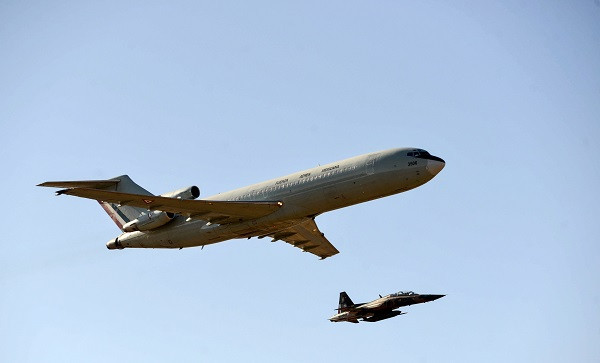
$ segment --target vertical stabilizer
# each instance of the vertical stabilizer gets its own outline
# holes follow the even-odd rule
[[[338,309],[338,313],[340,313],[348,309],[349,308],[354,306],[353,302],[350,298],[345,291],[340,293]]]
[[[108,203],[100,201],[98,202],[119,228],[123,231],[123,226],[130,221],[137,218],[146,211],[145,209],[129,206],[120,206],[114,203]],[[151,193],[135,183],[128,175],[122,175],[109,180],[119,181],[115,185],[105,189],[121,192],[144,195],[153,195]]]

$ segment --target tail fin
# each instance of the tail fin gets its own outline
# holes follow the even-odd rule
[[[121,206],[114,203],[108,203],[100,201],[99,202],[102,207],[120,229],[123,231],[123,226],[130,221],[139,217],[139,216],[146,211],[144,209],[130,206]],[[111,179],[109,180],[118,182],[107,188],[101,188],[115,191],[135,194],[148,195],[154,195],[138,185],[127,175],[123,175]]]
[[[340,293],[338,309],[338,313],[345,311],[349,308],[353,306],[354,306],[354,304],[350,297],[349,297],[345,291]]]

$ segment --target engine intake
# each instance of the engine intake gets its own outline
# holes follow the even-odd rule
[[[123,227],[124,232],[144,231],[154,229],[164,225],[169,222],[175,217],[174,213],[169,212],[155,211],[150,211],[147,213],[143,214],[137,218],[127,223]]]
[[[153,230],[166,224],[175,218],[175,214],[170,212],[156,211],[149,211],[141,215],[137,218],[127,223],[123,227],[123,231],[128,232]],[[191,186],[189,187],[183,188],[160,195],[162,197],[178,199],[187,199],[189,200],[198,198],[200,194],[200,189],[196,186]]]
[[[200,194],[200,189],[196,186],[191,186],[189,187],[183,188],[170,192],[163,194],[159,195],[162,197],[174,198],[179,199],[194,199],[198,198]]]

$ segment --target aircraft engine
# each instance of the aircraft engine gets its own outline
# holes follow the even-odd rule
[[[162,197],[166,197],[180,199],[194,199],[198,198],[200,194],[200,189],[196,186],[191,186],[189,187],[183,188],[170,192],[163,194],[159,195]]]
[[[175,217],[174,213],[158,211],[150,211],[147,213],[143,214],[137,218],[127,223],[123,226],[123,230],[126,232],[142,231],[151,230],[159,227],[164,225],[169,222]]]
[[[127,223],[123,227],[124,232],[143,231],[151,230],[162,226],[171,221],[175,217],[174,213],[158,211],[150,211]],[[160,195],[162,197],[178,199],[195,199],[199,197],[200,191],[197,186],[191,186],[189,187],[183,188]]]

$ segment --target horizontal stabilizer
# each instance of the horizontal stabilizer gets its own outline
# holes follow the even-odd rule
[[[46,187],[69,188],[83,188],[102,189],[112,187],[114,188],[121,180],[116,179],[114,180],[98,180],[76,181],[54,181],[46,182],[36,185],[39,186]]]
[[[88,188],[72,188],[59,191],[60,194],[70,195],[97,200],[103,202],[118,204],[120,206],[129,206],[151,210],[157,210],[174,213],[217,223],[222,224],[230,223],[259,218],[272,213],[279,209],[282,205],[280,201],[266,202],[240,202],[224,201],[202,200],[190,200],[139,194],[117,192],[107,190]]]

